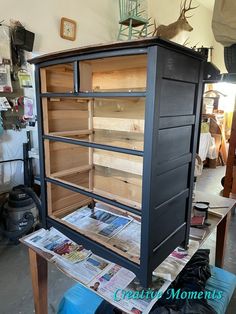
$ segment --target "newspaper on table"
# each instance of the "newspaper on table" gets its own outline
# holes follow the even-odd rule
[[[88,207],[83,207],[62,218],[64,220],[68,223],[72,224],[72,225],[77,227],[82,230],[92,233],[96,234],[96,235],[108,240],[114,236],[132,221],[132,218],[127,217],[120,215],[115,214],[100,208],[96,208],[92,209]]]
[[[206,233],[206,230],[198,228],[192,227],[190,227],[190,237],[196,240],[203,240],[204,237]]]
[[[120,266],[115,264],[111,264],[107,269],[93,280],[90,284],[90,288],[97,292],[104,298],[111,303],[123,311],[127,313],[132,313],[145,314],[149,313],[153,306],[158,300],[169,286],[171,282],[160,277],[153,276],[152,282],[152,286],[148,289],[144,289],[141,285],[138,279],[135,274],[128,270]],[[147,292],[149,292],[149,297],[147,293]]]
[[[153,272],[154,275],[159,276],[168,280],[172,282],[182,270],[189,261],[196,251],[198,250],[199,246],[199,241],[189,240],[189,245],[188,250],[184,250],[183,248],[179,247],[176,248]]]
[[[61,233],[52,227],[50,230],[41,229],[39,232],[35,233],[28,238],[26,238],[25,242],[37,247],[42,250],[49,253],[55,258],[59,256],[66,261],[72,263],[77,263],[83,260],[91,254],[91,251],[86,250],[82,245],[79,245],[69,239]]]
[[[53,256],[50,261],[52,261],[59,268],[71,277],[85,285],[88,288],[93,290],[99,295],[118,308],[127,313],[134,314],[134,313],[143,314],[147,314],[153,306],[158,300],[157,296],[147,298],[145,294],[147,290],[143,289],[135,274],[128,270],[120,266],[110,262],[87,251],[87,256],[76,263],[71,263],[70,259],[65,258],[63,254],[62,255],[57,253],[54,248],[59,244],[67,243],[76,244],[52,227],[50,230],[46,230],[42,229],[32,234],[24,239],[24,242],[36,247],[47,253],[51,253]],[[160,298],[171,282],[158,276],[153,276],[153,284],[148,290],[152,291],[154,294],[158,292]],[[137,298],[137,294],[143,293],[144,297]],[[132,298],[128,297],[121,297],[131,294],[135,297]]]
[[[126,253],[130,255],[131,257],[140,259],[140,252],[141,232],[141,223],[140,223],[136,221],[132,221],[131,223],[127,225],[127,226],[114,236],[110,239],[108,243],[112,245],[116,248],[121,250],[121,251]]]
[[[69,273],[70,276],[79,281],[85,285],[89,284],[92,280],[108,266],[111,264],[110,262],[95,255],[96,254],[91,254],[89,257],[79,263],[73,264],[73,268],[70,263],[69,265],[67,262],[61,260],[60,257],[55,257],[54,261],[58,267],[59,268],[64,271]]]
[[[93,290],[99,295],[118,308],[127,313],[147,314],[162,295],[171,283],[182,270],[197,250],[200,242],[191,240],[190,239],[188,252],[179,247],[174,250],[165,260],[162,264],[159,265],[153,273],[152,284],[148,289],[143,289],[138,279],[134,273],[120,266],[95,255],[89,251],[85,250],[82,246],[76,244],[54,228],[48,230],[42,229],[29,236],[24,239],[25,242],[37,247],[44,251],[53,255],[51,259],[57,266],[68,275],[83,284],[88,288]],[[72,259],[69,251],[65,253],[64,248],[65,244],[71,248],[76,257],[72,254]],[[133,229],[138,230],[138,225]],[[131,225],[126,226],[127,230]],[[121,231],[125,232],[125,228]],[[114,238],[114,241],[118,240]]]

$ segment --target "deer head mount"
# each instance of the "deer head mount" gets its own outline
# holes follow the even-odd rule
[[[193,15],[189,16],[186,16],[186,13],[197,8],[199,6],[191,7],[192,3],[192,0],[189,0],[188,6],[187,3],[188,0],[184,0],[181,4],[180,9],[180,15],[178,19],[174,22],[168,25],[164,25],[154,26],[154,29],[153,36],[157,36],[168,40],[172,39],[184,31],[187,32],[191,32],[193,29],[191,25],[189,24],[187,19],[191,17]]]

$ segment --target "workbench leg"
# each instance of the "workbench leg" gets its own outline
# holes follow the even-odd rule
[[[217,226],[216,245],[216,249],[215,266],[222,268],[223,268],[224,262],[225,249],[226,245],[228,228],[228,222],[230,217],[230,213],[228,213]]]
[[[29,252],[30,266],[32,282],[33,291],[34,299],[35,313],[38,314],[47,314],[48,312],[48,306],[47,293],[48,295],[47,286],[47,273],[48,275],[47,266],[47,261],[34,251],[30,248],[29,247]]]

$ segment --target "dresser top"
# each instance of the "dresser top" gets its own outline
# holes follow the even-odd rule
[[[100,44],[86,46],[65,50],[58,51],[38,56],[27,61],[30,63],[37,64],[53,60],[71,57],[93,53],[110,51],[126,49],[144,49],[151,46],[159,46],[167,48],[171,50],[179,51],[184,54],[190,55],[198,59],[204,59],[204,57],[194,50],[170,41],[164,40],[160,38],[156,37],[151,37],[147,38],[134,40],[118,41]]]

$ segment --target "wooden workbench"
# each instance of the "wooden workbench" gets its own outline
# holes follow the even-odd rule
[[[207,229],[206,235],[203,240],[199,241],[200,246],[204,243],[215,230],[217,230],[216,247],[216,256],[215,265],[222,268],[224,264],[224,258],[225,248],[227,237],[227,231],[229,219],[231,214],[231,210],[234,208],[235,204],[234,200],[215,195],[212,195],[201,192],[196,192],[196,196],[194,201],[208,201],[210,204],[209,217],[208,221],[211,225]],[[28,246],[29,250],[30,265],[34,298],[35,310],[36,314],[48,314],[48,289],[47,264],[51,256],[35,247],[32,247],[25,243],[23,238],[21,242]],[[177,271],[179,274],[181,267]],[[192,255],[195,253],[193,250]]]
[[[207,194],[203,192],[197,191],[195,197],[195,202],[200,201],[206,201],[210,203],[209,214],[209,223],[211,223],[204,238],[199,245],[201,245],[207,240],[217,226],[216,232],[217,230],[216,237],[216,249],[215,262],[215,266],[223,268],[224,264],[225,246],[227,241],[227,237],[228,225],[232,210],[235,206],[236,200],[212,194]]]

